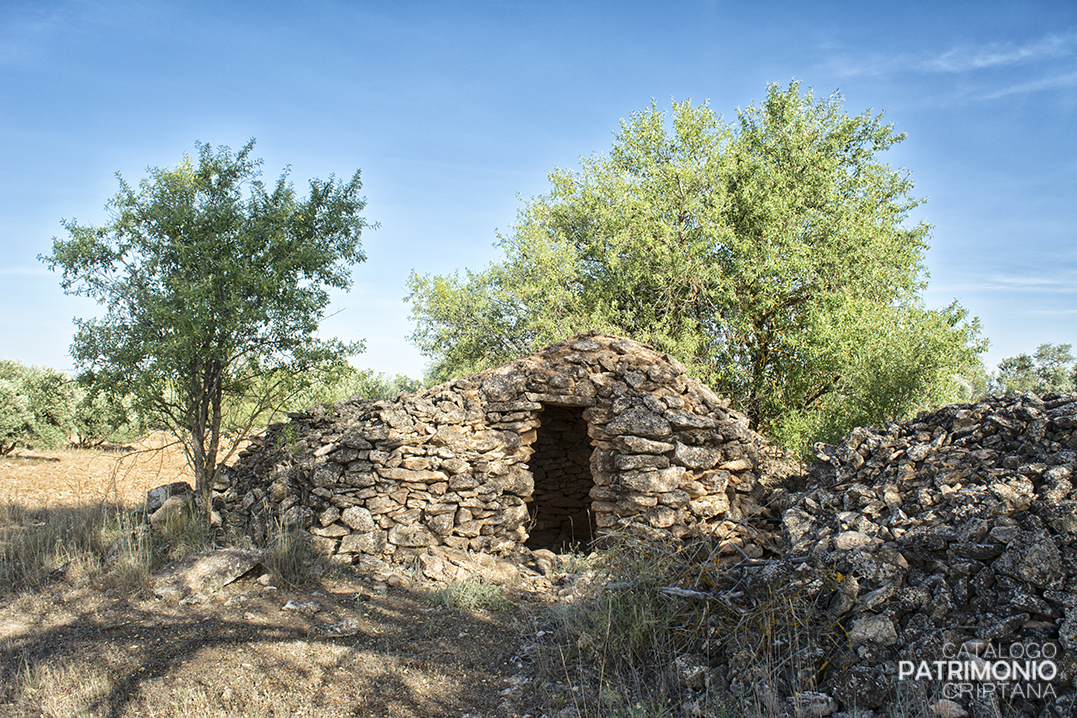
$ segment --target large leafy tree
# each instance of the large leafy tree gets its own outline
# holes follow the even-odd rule
[[[908,223],[910,211],[918,205],[908,173],[883,164],[879,155],[904,138],[875,114],[847,115],[837,95],[820,99],[795,84],[769,87],[764,103],[739,111],[736,123],[728,123],[707,107],[675,102],[671,116],[653,106],[623,122],[610,154],[582,158],[579,171],[557,169],[550,174],[551,192],[525,203],[511,232],[498,238],[506,257],[482,271],[444,276],[412,274],[410,285],[415,342],[432,360],[432,379],[476,371],[579,331],[595,329],[631,336],[669,352],[704,380],[733,397],[757,426],[791,445],[833,436],[857,422],[883,422],[956,394],[956,375],[979,364],[978,324],[956,303],[940,311],[922,306],[928,225]]]
[[[229,397],[245,397],[248,427],[285,392],[298,390],[309,372],[334,366],[362,345],[318,338],[315,332],[329,302],[329,288],[349,289],[351,265],[364,260],[359,235],[369,225],[360,214],[365,205],[358,171],[349,182],[310,180],[308,197],[299,198],[284,171],[274,186],[266,187],[260,179],[261,160],[252,159],[253,140],[236,152],[198,143],[196,160],[186,155],[175,168],[151,168],[136,190],[119,176],[120,189],[106,206],[112,221],[100,227],[63,221],[69,238],[53,240],[52,253],[41,260],[62,273],[61,285],[69,293],[92,297],[105,307],[104,317],[79,320],[71,351],[85,378],[119,396],[130,395],[183,440],[205,508],[221,459],[223,412]],[[258,387],[257,401],[245,395]]]

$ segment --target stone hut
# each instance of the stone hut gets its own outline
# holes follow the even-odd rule
[[[509,553],[521,546],[559,550],[587,546],[617,526],[632,525],[683,536],[703,522],[740,521],[751,510],[761,438],[748,429],[748,421],[668,355],[631,340],[588,333],[473,376],[386,401],[349,400],[329,409],[291,415],[291,423],[273,426],[243,453],[214,498],[226,525],[260,539],[276,527],[310,531],[320,549],[350,562],[364,558],[399,562],[435,546],[485,553]]]

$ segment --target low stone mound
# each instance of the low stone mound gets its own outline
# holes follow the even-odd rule
[[[817,487],[795,496],[782,518],[787,564],[800,563],[800,571],[834,578],[827,609],[847,630],[848,648],[829,660],[824,688],[846,707],[877,708],[894,700],[896,690],[925,689],[940,700],[938,711],[979,716],[1030,715],[1069,718],[1077,714],[1072,695],[1077,687],[1077,490],[1077,393],[1042,395],[1018,394],[971,405],[956,405],[881,429],[857,428],[837,446],[816,445],[819,462],[810,472]]]

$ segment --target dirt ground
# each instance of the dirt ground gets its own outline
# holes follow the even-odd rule
[[[270,577],[248,576],[217,590],[180,600],[156,598],[151,591],[121,590],[81,576],[75,566],[34,591],[0,587],[0,716],[198,716],[376,716],[409,717],[457,716],[470,718],[556,715],[560,709],[550,697],[557,687],[539,681],[528,651],[549,608],[539,598],[515,596],[505,611],[468,611],[437,606],[424,598],[424,587],[404,579],[345,574],[297,588]],[[0,458],[0,500],[37,508],[86,505],[103,499],[140,504],[148,488],[188,477],[182,454],[174,446],[159,452],[120,455],[98,451],[23,452],[23,458]]]
[[[130,445],[131,450],[70,449],[60,450],[35,450],[19,449],[7,456],[0,457],[0,503],[14,502],[31,508],[85,505],[105,501],[133,506],[143,504],[146,491],[160,485],[183,480],[193,484],[193,479],[181,447],[164,434],[154,434],[145,440]]]

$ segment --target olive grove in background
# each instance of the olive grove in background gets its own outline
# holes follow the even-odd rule
[[[1056,344],[1046,343],[1040,345],[1032,356],[1024,353],[1003,359],[998,365],[997,372],[991,376],[991,392],[1000,395],[1018,392],[1032,392],[1039,393],[1073,391],[1077,386],[1077,362],[1071,352],[1072,344]]]
[[[595,329],[647,342],[681,360],[691,373],[732,399],[757,428],[789,446],[803,448],[815,439],[836,439],[854,426],[883,423],[934,405],[971,398],[968,377],[984,373],[979,356],[986,348],[979,326],[956,301],[943,309],[929,309],[923,302],[928,225],[910,222],[910,211],[919,206],[908,171],[887,166],[879,155],[904,138],[878,114],[847,115],[838,96],[819,98],[795,84],[769,87],[764,103],[738,111],[735,123],[726,121],[705,104],[675,103],[669,116],[654,105],[622,123],[610,153],[582,158],[580,170],[554,169],[549,193],[526,201],[512,230],[497,240],[505,257],[482,270],[450,275],[412,275],[408,287],[415,329],[410,338],[433,361],[429,379],[442,380],[487,368],[579,332]]]
[[[111,441],[125,441],[143,436],[147,428],[144,418],[135,411],[131,397],[108,395],[69,378],[64,372],[47,367],[27,366],[12,360],[1,360],[0,365],[0,454],[8,454],[17,447],[60,448],[71,444],[85,449]]]
[[[140,413],[136,397],[111,394],[92,384],[87,385],[57,369],[24,365],[11,360],[0,360],[0,455],[8,454],[18,447],[31,447],[36,449],[93,448],[108,443],[126,443],[143,439],[151,430],[168,427],[154,425],[151,416]],[[241,439],[246,433],[252,409],[271,387],[289,387],[274,404],[273,410],[258,415],[263,423],[285,419],[287,413],[306,411],[317,405],[325,406],[356,397],[374,400],[389,399],[401,392],[414,392],[422,389],[422,382],[400,374],[393,376],[341,363],[289,383],[284,377],[270,377],[256,383],[247,394],[227,394],[222,403],[221,435]]]

